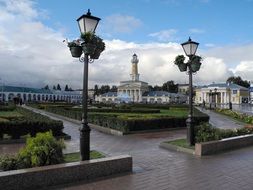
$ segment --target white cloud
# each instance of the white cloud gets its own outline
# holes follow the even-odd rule
[[[240,76],[245,80],[252,80],[253,78],[253,60],[249,61],[241,61],[240,64],[237,65],[233,71],[234,72],[236,76]]]
[[[61,41],[65,38],[60,31],[56,31],[46,26],[38,20],[37,15],[40,14],[28,0],[18,0],[21,4],[15,9],[7,9],[6,1],[0,4],[0,14],[4,16],[0,18],[0,76],[5,83],[11,84],[41,87],[47,84],[52,85],[59,83],[62,85],[68,84],[73,88],[82,88],[83,64],[76,59],[72,58],[68,49]],[[178,83],[188,82],[188,75],[181,73],[173,63],[176,56],[183,53],[181,45],[176,43],[145,43],[141,44],[119,40],[105,40],[106,45],[106,49],[101,55],[100,59],[89,65],[89,86],[92,87],[96,84],[117,84],[122,80],[129,80],[131,68],[131,57],[135,52],[139,57],[139,67],[140,79],[147,82],[152,85],[157,84],[161,85],[164,81],[173,80]],[[247,74],[247,70],[252,72],[253,56],[249,53],[253,51],[253,46],[247,46],[241,50],[239,47],[233,50],[227,51],[226,48],[214,49],[204,52],[205,57],[201,69],[194,77],[194,83],[204,83],[225,81],[232,73],[230,70],[232,67],[228,65],[230,59],[237,52],[238,67],[234,67],[235,73],[246,73],[247,77],[253,76],[250,72]],[[173,34],[173,29],[169,35],[164,31],[163,39]],[[26,13],[20,10],[21,5],[27,9]],[[15,26],[10,25],[15,17]],[[153,34],[154,37],[158,35]]]
[[[165,41],[169,42],[167,41],[172,41],[176,40],[176,39],[175,35],[177,34],[177,30],[173,29],[167,29],[169,30],[164,30],[157,32],[149,34],[149,36],[153,37],[159,40],[160,41],[165,42]]]
[[[253,61],[253,53],[252,55],[253,49],[253,44],[246,44],[244,45],[229,45],[221,47],[216,47],[212,48],[205,52],[206,56],[208,56],[222,58],[226,64],[228,64],[231,70],[234,70],[236,66],[240,64],[243,61]]]
[[[141,20],[132,16],[127,15],[115,14],[110,16],[109,16],[104,19],[105,20],[102,24],[103,32],[110,34],[125,33],[130,33],[142,25],[142,24]]]
[[[4,7],[6,10],[8,12],[15,15],[22,16],[22,17],[27,19],[36,18],[39,14],[37,10],[33,9],[34,2],[29,0],[1,0],[5,5],[5,7]]]
[[[203,83],[207,84],[213,82],[224,82],[226,81],[228,77],[232,76],[233,74],[229,69],[227,65],[225,64],[223,60],[215,57],[208,57],[204,58],[202,63],[201,68],[198,73],[194,77],[197,82]]]

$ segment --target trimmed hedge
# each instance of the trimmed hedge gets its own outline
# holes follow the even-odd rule
[[[144,113],[160,113],[160,110],[158,109],[136,108],[129,109],[115,108],[91,108],[87,110],[89,111],[87,112],[111,113]],[[80,108],[76,108],[60,106],[51,106],[49,107],[45,107],[44,109],[51,112],[51,111],[54,112],[54,110],[62,112],[80,112],[83,110]]]
[[[15,117],[2,120],[0,120],[0,138],[2,138],[3,134],[7,134],[13,138],[13,139],[17,139],[24,135],[31,134],[29,135],[34,136],[39,132],[44,132],[49,131],[51,130],[54,136],[58,136],[62,135],[63,125],[62,121],[53,120],[46,116],[40,115],[42,114],[35,113],[29,110],[22,108],[17,107],[16,110],[24,116],[22,117]]]
[[[16,106],[15,108],[15,105],[0,105],[0,111],[11,111],[15,110]]]
[[[99,109],[89,109],[88,111],[89,113],[87,114],[91,115],[95,113],[138,113],[147,114],[160,113],[160,110],[156,109],[137,109],[133,110],[123,109],[110,109],[103,108]],[[45,110],[56,114],[62,115],[66,117],[69,117],[74,119],[81,120],[82,116],[82,111],[80,108],[76,108],[50,107],[46,107]]]
[[[99,125],[104,127],[113,129],[121,131],[125,133],[127,133],[146,130],[156,130],[174,128],[182,128],[186,127],[186,117],[177,118],[169,117],[153,119],[119,119],[116,115],[112,115],[108,116],[97,114],[96,114],[89,115],[88,120],[91,123]],[[202,122],[208,122],[209,120],[209,116],[201,116],[199,117],[194,117],[194,121],[196,125],[200,124]]]
[[[174,108],[188,108],[188,105],[184,104],[134,104],[129,106],[137,108],[141,107],[142,108],[148,108],[163,109],[169,109],[173,107]]]
[[[138,131],[147,130],[155,130],[171,128],[182,127],[186,127],[186,121],[187,117],[174,117],[164,116],[160,118],[147,119],[141,118],[123,118],[119,116],[116,111],[119,109],[110,109],[114,110],[115,114],[112,113],[108,114],[88,113],[88,122],[91,123],[96,124],[100,126],[117,130],[127,133]],[[65,109],[53,107],[47,107],[46,110],[47,111],[67,117],[74,119],[81,120],[82,115],[79,109]],[[194,109],[195,115],[194,120],[197,126],[201,122],[209,122],[209,116],[203,113],[196,109]],[[132,112],[127,109],[126,108],[126,113]],[[109,110],[107,109],[100,109],[103,110]],[[149,109],[143,109],[144,111]]]

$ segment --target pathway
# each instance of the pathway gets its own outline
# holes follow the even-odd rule
[[[220,114],[213,112],[215,111],[204,109],[199,107],[195,107],[204,113],[206,113],[210,118],[209,123],[216,127],[224,129],[230,129],[241,128],[246,125],[243,123],[230,118],[230,117]]]

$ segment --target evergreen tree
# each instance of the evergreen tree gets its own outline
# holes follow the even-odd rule
[[[56,90],[55,84],[53,87],[53,90]]]
[[[69,88],[67,84],[66,83],[65,90],[65,91],[69,91]]]
[[[60,84],[57,84],[57,90],[61,91],[61,89]]]
[[[98,95],[99,93],[99,89],[97,84],[95,84],[94,89],[94,95]]]

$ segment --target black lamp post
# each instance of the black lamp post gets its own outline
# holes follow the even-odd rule
[[[210,105],[210,109],[213,107],[211,106],[213,101],[213,96],[215,96],[214,103],[214,108],[216,108],[216,95],[218,95],[217,88],[215,88],[213,93],[211,89],[209,92],[209,96],[211,97]]]
[[[193,70],[192,69],[192,59],[196,52],[198,47],[199,43],[192,41],[190,37],[187,42],[181,44],[184,50],[185,54],[189,57],[189,61],[187,63],[189,78],[189,113],[188,117],[186,121],[187,129],[187,141],[189,144],[190,145],[194,145],[195,143],[194,131],[194,127],[193,122],[194,124],[193,117],[193,96],[192,77]]]
[[[82,50],[84,54],[84,57],[79,57],[79,61],[84,62],[83,83],[83,88],[82,95],[83,93],[82,100],[82,125],[80,129],[80,146],[81,160],[89,160],[90,158],[90,132],[91,130],[88,124],[87,115],[88,88],[88,63],[93,61],[89,57],[91,53],[85,50],[88,49],[84,47],[87,45],[83,43],[82,46]],[[100,21],[100,18],[92,16],[91,15],[90,10],[88,10],[88,12],[77,19],[78,24],[81,34],[84,34],[90,32],[90,33],[94,34],[99,21]]]

